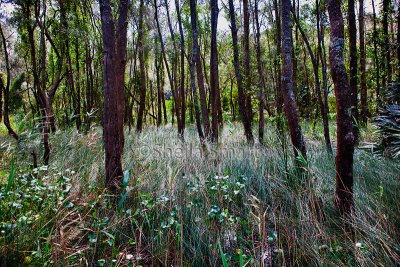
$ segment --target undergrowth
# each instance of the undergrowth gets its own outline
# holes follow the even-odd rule
[[[273,125],[267,125],[265,145],[247,146],[241,125],[225,123],[219,144],[200,147],[195,128],[189,127],[185,134],[185,144],[179,139],[173,127],[147,128],[140,134],[126,132],[124,159],[125,172],[123,193],[119,196],[110,196],[104,189],[104,164],[101,129],[94,127],[85,135],[70,129],[59,131],[51,135],[52,152],[49,166],[32,167],[31,151],[41,152],[40,137],[35,129],[22,133],[19,143],[3,138],[0,143],[0,262],[10,265],[56,266],[252,266],[394,266],[399,263],[400,192],[399,161],[378,157],[367,151],[356,149],[354,170],[355,184],[355,216],[347,222],[340,218],[333,205],[335,173],[334,156],[327,154],[322,139],[315,127],[304,125],[308,158],[301,177],[293,164],[292,150],[287,139],[279,139]],[[354,232],[353,238],[343,230],[350,223]],[[363,139],[368,140],[370,132],[362,132]]]

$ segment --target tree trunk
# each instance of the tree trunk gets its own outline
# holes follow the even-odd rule
[[[233,57],[235,73],[237,82],[238,93],[239,111],[244,128],[245,135],[248,143],[251,144],[254,142],[251,125],[250,118],[247,116],[249,115],[246,108],[247,96],[244,90],[243,85],[241,72],[240,68],[239,55],[237,30],[235,12],[233,0],[229,0],[229,11],[231,26],[231,30],[233,46],[234,57]]]
[[[141,133],[143,126],[143,114],[145,109],[146,99],[146,79],[145,62],[144,53],[145,55],[144,40],[144,12],[145,12],[144,5],[144,0],[140,0],[140,12],[139,17],[138,40],[139,57],[140,73],[140,99],[138,115],[136,129],[137,132]]]
[[[358,91],[357,84],[358,86],[357,72],[358,68],[357,67],[357,32],[355,11],[354,0],[348,0],[348,21],[349,43],[349,51],[350,59],[349,58],[350,65],[350,85],[352,101],[352,117],[357,123],[359,119],[358,116]],[[355,142],[358,143],[358,131],[357,127],[354,127],[354,132]]]
[[[281,116],[283,108],[282,82],[281,63],[280,59],[281,45],[282,47],[281,40],[281,19],[279,9],[278,0],[274,0],[273,3],[275,14],[276,32],[275,39],[277,55],[275,56],[274,63],[276,74],[276,99],[277,121],[277,127],[279,132],[281,133],[283,128],[281,120]]]
[[[397,79],[399,83],[400,81],[400,44],[399,46],[400,42],[400,4],[399,4],[397,12]]]
[[[244,33],[243,40],[243,51],[244,49],[243,58],[243,65],[244,73],[243,77],[244,81],[244,92],[246,97],[245,100],[246,101],[245,108],[246,115],[249,122],[251,128],[252,126],[252,120],[253,116],[252,111],[251,95],[250,89],[251,91],[250,68],[250,42],[249,37],[250,39],[249,15],[250,17],[249,9],[249,5],[248,0],[243,0],[243,35]]]
[[[361,104],[360,102],[361,110],[361,114],[360,118],[363,125],[365,126],[367,122],[368,111],[367,96],[366,71],[366,62],[365,39],[365,29],[364,16],[365,12],[364,7],[364,0],[360,0],[359,3],[359,36],[360,58],[360,70],[361,74],[360,81],[360,88]]]
[[[104,111],[103,118],[103,132],[105,152],[105,163],[106,185],[109,190],[116,194],[120,191],[123,176],[122,163],[122,158],[124,143],[123,123],[124,115],[124,79],[126,60],[127,38],[127,28],[128,0],[120,0],[118,8],[118,22],[113,18],[111,6],[109,0],[99,0],[101,16],[103,47],[103,61],[104,65],[103,74]]]
[[[185,85],[185,46],[184,35],[181,18],[181,12],[179,4],[179,0],[175,0],[176,10],[178,19],[178,23],[180,35],[180,89],[180,94],[181,104],[180,102],[181,110],[181,116],[180,121],[181,119],[182,134],[182,136],[186,125],[186,106]]]
[[[259,113],[259,140],[260,144],[264,144],[264,123],[265,125],[264,116],[265,98],[264,94],[265,88],[265,78],[264,73],[262,67],[262,63],[261,46],[260,39],[261,35],[260,30],[260,25],[258,13],[258,1],[256,0],[254,3],[254,13],[256,28],[256,47],[257,67],[259,79],[259,94],[258,92],[259,100],[259,107],[258,105]]]
[[[323,121],[325,143],[328,153],[331,154],[332,152],[329,130],[329,123],[327,114],[325,106],[323,100],[320,87],[319,73],[318,58],[316,58],[307,37],[300,24],[296,15],[292,10],[293,17],[296,24],[301,34],[310,56],[311,61],[313,66],[313,70],[315,82],[315,88],[317,93],[319,106],[320,108]],[[319,28],[319,17],[317,14],[317,32]]]
[[[158,17],[158,7],[157,0],[154,0],[155,10],[155,17],[157,29],[160,40],[161,49],[164,61],[164,65],[167,72],[167,74],[171,90],[172,91],[174,86],[173,77],[172,77],[168,62],[167,57],[165,50],[165,46],[164,44],[161,30]],[[165,98],[163,98],[163,103],[164,115],[165,123],[167,123],[166,110],[165,102]],[[173,115],[172,113],[172,117],[173,119]]]
[[[166,0],[164,0],[164,4],[166,9],[167,20],[170,33],[172,40],[173,45],[172,70],[172,80],[174,85],[171,88],[174,100],[174,112],[176,115],[178,132],[181,138],[183,138],[183,128],[181,124],[182,120],[181,119],[181,109],[180,92],[178,89],[177,81],[178,79],[177,75],[178,57],[178,53],[175,38],[175,36],[172,25],[169,12],[169,2]],[[173,121],[174,117],[172,117]]]
[[[79,57],[80,53],[79,48],[79,41],[78,36],[75,40],[75,53],[76,59],[75,57],[76,75],[76,100],[75,111],[76,121],[76,125],[78,132],[81,128],[82,121],[81,118],[81,96],[80,77],[80,70]]]
[[[197,80],[200,96],[200,103],[204,129],[205,135],[205,139],[208,139],[210,136],[210,127],[209,116],[207,106],[207,101],[206,94],[204,86],[204,78],[200,53],[199,49],[198,38],[197,23],[197,19],[196,0],[190,0],[190,9],[191,27],[192,31],[193,51],[193,55],[195,62],[197,76]]]
[[[386,75],[384,76],[383,83],[383,87],[386,87],[387,83],[390,83],[392,79],[392,73],[390,59],[391,59],[390,52],[390,47],[389,30],[390,0],[382,0],[382,8],[383,18],[382,22],[383,34],[383,50],[385,61],[385,65]]]
[[[290,0],[282,0],[282,70],[282,91],[284,102],[285,111],[288,122],[292,144],[293,144],[296,159],[299,151],[305,159],[306,157],[306,150],[303,137],[301,130],[297,108],[293,88],[293,74],[292,51],[291,33],[292,31],[290,14],[291,4]]]
[[[3,30],[0,23],[0,33],[1,35],[4,54],[5,59],[7,76],[6,79],[6,85],[4,86],[3,78],[1,76],[0,79],[0,91],[4,91],[4,114],[3,112],[4,119],[4,123],[8,131],[9,135],[13,136],[17,141],[19,138],[15,131],[12,128],[9,119],[9,95],[11,80],[11,71],[8,54],[6,41]]]
[[[162,97],[164,97],[162,93],[162,90],[160,82],[160,66],[161,64],[159,62],[159,43],[158,36],[155,36],[155,54],[154,58],[155,62],[156,81],[157,93],[157,127],[160,127],[162,122]]]
[[[355,140],[351,115],[349,111],[352,104],[351,89],[349,85],[343,56],[344,42],[344,25],[341,7],[340,0],[328,0],[328,10],[331,29],[330,36],[329,61],[336,99],[337,125],[337,139],[336,162],[336,180],[335,203],[338,209],[342,215],[349,215],[352,211],[354,203],[353,196],[353,162],[354,142]]]
[[[219,11],[218,6],[218,0],[210,0],[211,10],[211,41],[210,64],[210,98],[212,113],[212,134],[211,139],[213,143],[218,143],[218,120],[219,106],[217,102],[220,99],[219,94],[219,78],[218,59],[217,36],[217,31],[218,15]]]
[[[377,108],[377,112],[381,105],[380,92],[380,64],[378,56],[378,50],[379,34],[377,28],[377,21],[375,9],[375,5],[374,0],[372,0],[373,20],[373,36],[374,56],[376,72],[376,92]]]

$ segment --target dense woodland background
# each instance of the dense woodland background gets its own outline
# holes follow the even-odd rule
[[[2,0],[0,4],[0,156],[0,266],[140,266],[397,266],[400,262],[400,175],[400,11],[400,1],[278,0],[228,0],[224,1],[168,0]]]

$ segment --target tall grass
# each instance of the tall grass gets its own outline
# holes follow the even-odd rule
[[[333,266],[394,266],[399,263],[400,191],[400,162],[377,157],[367,151],[356,150],[354,170],[355,182],[355,217],[350,221],[343,221],[333,207],[335,172],[334,157],[326,153],[318,128],[304,124],[308,153],[308,161],[304,171],[306,175],[300,176],[293,165],[292,148],[287,146],[288,140],[280,141],[273,125],[266,126],[265,145],[247,146],[241,125],[226,123],[218,145],[200,146],[195,128],[191,127],[186,130],[184,143],[178,138],[175,127],[147,128],[140,134],[126,132],[124,167],[130,172],[126,196],[121,209],[116,209],[104,188],[103,153],[101,129],[93,128],[86,136],[71,129],[57,132],[51,136],[52,153],[48,170],[35,174],[45,189],[62,175],[72,187],[62,199],[49,198],[53,203],[50,210],[37,211],[41,218],[47,218],[49,223],[34,227],[37,221],[30,222],[31,232],[23,231],[23,225],[13,228],[11,246],[5,237],[0,237],[0,252],[5,260],[28,264],[120,266],[124,264],[162,266]],[[1,152],[10,161],[14,157],[17,168],[24,173],[32,173],[28,167],[31,163],[30,150],[40,151],[40,136],[33,134],[23,134],[20,142]],[[3,203],[11,203],[10,194],[2,194],[7,182],[0,177]],[[17,221],[20,214],[10,218],[0,212],[0,221]],[[354,239],[342,229],[350,223],[354,230]],[[3,173],[8,175],[9,166],[3,164]],[[11,259],[4,255],[12,252],[16,256]],[[363,138],[370,138],[368,131]]]

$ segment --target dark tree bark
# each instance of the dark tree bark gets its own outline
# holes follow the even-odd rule
[[[246,103],[245,108],[246,115],[249,121],[250,127],[252,127],[252,107],[250,89],[251,91],[250,70],[250,30],[249,23],[250,25],[249,16],[250,18],[249,5],[248,0],[243,0],[243,57],[243,76],[244,90],[246,98],[245,99]]]
[[[397,8],[397,43],[396,49],[397,57],[397,81],[400,81],[400,44],[399,46],[400,42],[400,3],[398,3]]]
[[[185,47],[184,34],[182,25],[181,14],[179,3],[179,0],[175,0],[176,10],[178,19],[178,23],[180,36],[180,86],[180,96],[181,104],[180,102],[181,110],[181,118],[182,136],[185,129],[186,123],[186,106],[185,85]]]
[[[231,30],[233,46],[234,57],[233,57],[235,73],[237,82],[238,93],[239,111],[244,128],[245,135],[248,143],[251,144],[254,142],[251,125],[250,119],[248,115],[249,115],[246,108],[247,98],[243,85],[242,76],[240,68],[239,55],[237,30],[235,12],[233,0],[229,0],[229,11],[231,26]]]
[[[383,35],[383,50],[385,61],[385,65],[386,75],[384,76],[383,83],[383,87],[386,87],[387,83],[390,83],[392,79],[391,58],[390,47],[389,30],[390,0],[382,0],[382,12],[383,17],[382,21]]]
[[[82,121],[81,118],[81,96],[80,77],[80,68],[79,57],[80,53],[79,48],[79,41],[78,37],[76,37],[75,42],[75,56],[76,80],[76,96],[75,113],[74,111],[76,118],[76,125],[78,132],[81,128]]]
[[[277,127],[279,132],[282,133],[282,129],[281,116],[283,108],[282,84],[282,78],[280,58],[280,53],[282,44],[281,43],[281,18],[279,10],[278,0],[273,0],[273,4],[275,16],[276,32],[275,37],[276,49],[278,52],[274,60],[274,64],[276,75],[276,102],[275,100],[277,115]]]
[[[15,138],[16,140],[20,139],[16,133],[12,128],[9,119],[9,96],[11,80],[11,70],[8,53],[6,40],[1,24],[0,25],[0,32],[2,40],[2,44],[3,48],[6,67],[6,71],[7,75],[6,79],[6,83],[4,86],[4,82],[2,77],[0,77],[0,91],[4,91],[4,110],[3,114],[4,118],[4,123],[8,131],[8,134]]]
[[[358,88],[357,70],[358,72],[357,63],[358,60],[357,55],[357,32],[355,10],[355,5],[354,0],[348,0],[348,25],[349,39],[350,73],[350,80],[349,84],[351,89],[352,105],[352,117],[357,123],[359,119],[358,112]],[[358,131],[357,127],[354,127],[354,133],[355,141],[357,144],[358,136]]]
[[[360,0],[359,3],[359,36],[360,58],[360,98],[361,102],[360,104],[361,114],[360,118],[363,125],[366,125],[367,121],[368,112],[367,95],[366,72],[366,67],[365,34],[365,26],[364,17],[365,13],[364,6],[364,0]]]
[[[376,90],[377,108],[377,112],[381,105],[380,92],[380,65],[378,55],[378,48],[379,36],[377,28],[377,21],[375,9],[375,5],[374,0],[372,0],[373,20],[373,39],[374,53],[374,57],[376,73]]]
[[[201,124],[200,111],[200,109],[198,103],[198,97],[196,87],[195,66],[195,57],[194,53],[195,49],[193,46],[192,53],[192,58],[189,63],[190,77],[190,83],[192,94],[194,110],[195,110],[195,116],[196,126],[198,133],[200,141],[203,144],[205,141],[205,139]]]
[[[344,215],[349,215],[353,208],[354,203],[353,196],[353,162],[354,142],[355,142],[352,119],[349,111],[352,104],[351,89],[349,85],[343,56],[344,42],[344,25],[341,7],[340,0],[328,0],[328,11],[331,28],[330,37],[329,60],[332,78],[334,85],[336,99],[337,125],[337,139],[336,162],[336,180],[335,203],[339,211]]]
[[[161,64],[159,61],[159,41],[158,36],[155,36],[155,56],[154,56],[156,72],[156,77],[157,97],[157,127],[160,127],[162,122],[162,99],[164,96],[162,93],[162,91],[160,79],[160,72]]]
[[[324,102],[322,96],[320,86],[319,73],[318,58],[316,58],[307,37],[300,24],[296,15],[292,10],[293,17],[298,28],[301,34],[310,56],[311,62],[312,62],[315,82],[315,88],[317,93],[319,105],[321,112],[323,121],[324,131],[325,144],[327,149],[327,152],[331,154],[332,150],[329,131],[329,123],[327,114]],[[318,21],[319,17],[317,15],[317,29],[319,28],[319,24]]]
[[[180,92],[178,89],[178,77],[177,73],[178,61],[178,51],[175,39],[175,33],[174,33],[170,17],[169,8],[169,4],[167,0],[164,0],[164,6],[165,4],[167,18],[168,26],[172,40],[174,51],[173,49],[172,71],[172,78],[174,86],[171,89],[174,99],[174,111],[176,115],[177,121],[178,132],[181,138],[183,138],[183,134],[184,132],[182,124],[181,111],[181,107]],[[174,119],[173,116],[172,119]]]
[[[162,35],[161,28],[159,23],[158,14],[158,7],[157,0],[154,0],[155,10],[155,17],[157,29],[160,41],[162,55],[163,55],[164,62],[164,66],[167,72],[167,74],[170,86],[172,89],[174,86],[173,77],[172,77],[170,69],[168,62],[167,56],[165,51],[165,47]],[[165,98],[163,96],[163,103],[164,115],[165,123],[167,123],[166,110],[165,102]]]
[[[190,14],[192,34],[193,50],[193,55],[195,62],[197,77],[197,81],[199,90],[201,110],[203,122],[205,137],[206,141],[210,136],[210,127],[209,116],[207,106],[207,99],[205,90],[204,85],[204,77],[202,67],[202,63],[199,49],[198,38],[197,23],[197,19],[196,0],[190,0]]]
[[[261,37],[260,29],[260,25],[258,11],[258,0],[254,1],[254,14],[256,33],[256,50],[257,64],[257,68],[259,79],[259,88],[258,97],[259,103],[258,107],[259,113],[259,140],[260,144],[264,144],[264,128],[265,123],[264,118],[265,96],[264,94],[265,90],[265,78],[263,70],[262,62],[261,47],[260,37]]]
[[[99,0],[101,16],[103,47],[103,64],[104,62],[103,77],[104,110],[103,119],[103,133],[105,152],[105,163],[106,185],[109,190],[115,194],[119,192],[121,185],[123,176],[122,163],[122,158],[124,143],[123,123],[124,115],[124,79],[126,60],[127,38],[127,16],[129,7],[128,0],[120,0],[118,7],[118,20],[114,19],[111,7],[109,0]]]
[[[218,117],[219,109],[218,100],[220,99],[219,94],[219,78],[218,59],[217,36],[217,28],[219,8],[218,7],[218,0],[210,0],[211,10],[211,42],[210,65],[210,98],[212,113],[212,129],[211,138],[212,142],[217,143],[218,141],[218,121],[219,121]]]
[[[143,127],[143,116],[145,108],[146,100],[146,79],[145,62],[144,53],[145,55],[144,40],[144,11],[145,13],[144,4],[144,0],[140,0],[140,12],[139,17],[138,38],[138,42],[140,73],[140,99],[138,115],[136,129],[136,131],[140,133]]]
[[[295,156],[297,157],[299,151],[305,159],[306,157],[306,150],[303,137],[301,130],[297,108],[293,88],[293,74],[292,51],[291,33],[292,29],[291,25],[290,16],[291,3],[290,0],[282,0],[282,70],[282,91],[284,102],[285,112],[288,122],[292,144],[293,144]]]

